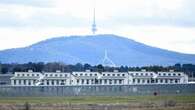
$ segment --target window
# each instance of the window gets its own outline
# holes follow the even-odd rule
[[[144,80],[143,78],[142,83],[145,83],[145,79]]]
[[[181,76],[180,72],[178,75],[179,76]]]
[[[56,84],[59,85],[59,80],[58,81],[57,79]]]
[[[150,80],[148,78],[147,83],[150,83]]]
[[[87,74],[84,75],[87,76]]]
[[[77,84],[79,84],[79,79],[77,79]]]
[[[173,77],[174,76],[177,74],[173,73]]]
[[[137,79],[137,82],[140,83],[140,79]]]
[[[31,81],[30,82],[29,80],[28,85],[31,85]]]
[[[140,74],[136,73],[136,77],[137,76]]]
[[[122,74],[122,76],[125,76],[125,74]]]
[[[105,74],[102,75],[105,76]]]
[[[54,75],[50,74],[50,78],[51,77]]]
[[[20,76],[20,74],[17,74],[17,76]]]
[[[164,80],[160,79],[160,83],[163,83],[163,81]]]
[[[92,76],[92,74],[89,75]]]
[[[78,74],[75,74],[75,76],[78,76]]]
[[[133,79],[133,83],[135,83],[135,79]]]
[[[25,76],[23,73],[22,76]]]
[[[56,77],[59,75],[55,74],[55,78]]]
[[[154,74],[150,73],[150,77],[151,76]]]
[[[82,72],[80,75],[81,76],[83,76]]]
[[[62,74],[60,74],[60,77],[62,77]]]
[[[31,75],[34,77],[34,74]],[[47,74],[46,73],[46,75],[47,75]]]
[[[89,79],[87,79],[86,82],[86,84],[89,84]]]
[[[51,84],[54,85],[54,80],[53,81],[52,79]]]
[[[99,79],[100,84],[102,84],[102,79]]]
[[[165,72],[163,75],[164,76],[166,76]]]
[[[97,76],[97,74],[94,75]]]
[[[169,80],[165,79],[165,83],[168,83],[168,81]]]
[[[110,76],[110,74],[107,74],[107,76]]]
[[[115,76],[115,74],[112,74],[112,76]]]
[[[98,84],[98,79],[95,79],[95,84]]]
[[[61,85],[64,85],[65,83],[65,81],[63,80],[61,80]]]
[[[80,80],[82,81],[82,84],[84,84],[84,79]]]
[[[122,84],[122,80],[120,78],[119,83],[120,84]]]
[[[104,79],[104,83],[107,84],[107,79]]]
[[[143,73],[141,73],[141,76],[143,76]]]
[[[39,74],[36,75],[39,76]]]
[[[173,79],[170,79],[170,83],[173,83]]]
[[[112,80],[110,78],[109,83],[110,84],[112,84]]]
[[[94,80],[92,79],[91,78],[91,83],[94,84]]]
[[[115,84],[117,84],[117,80],[115,78],[114,83]]]
[[[23,80],[24,85],[26,85],[26,80]]]
[[[65,74],[65,77],[67,77],[67,74]]]
[[[26,75],[29,76],[29,74]]]
[[[169,76],[171,76],[170,72],[168,75]]]
[[[16,80],[14,80],[14,85],[16,85]]]
[[[154,80],[157,82],[155,83],[158,83],[158,79]]]
[[[19,80],[19,85],[21,85],[21,80]]]
[[[49,80],[46,81],[47,85],[49,85]]]
[[[144,74],[147,76],[148,76],[148,73]]]
[[[117,76],[120,76],[120,74],[117,74]]]

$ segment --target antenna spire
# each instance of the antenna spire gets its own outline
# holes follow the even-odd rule
[[[94,35],[96,31],[97,31],[95,18],[95,9],[94,7],[93,18],[92,31],[92,32]]]
[[[115,63],[111,60],[108,56],[107,50],[105,50],[105,54],[103,59],[102,62],[103,66],[105,66],[116,67]]]

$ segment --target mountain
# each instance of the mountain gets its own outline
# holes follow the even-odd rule
[[[114,35],[107,34],[105,35],[99,35],[77,36],[70,36],[54,38],[39,42],[30,46],[22,48],[11,49],[0,51],[0,62],[5,63],[15,63],[38,62],[63,62],[67,64],[84,63],[88,63],[93,65],[101,63],[101,62],[104,57],[105,50],[107,50],[108,56],[117,66],[124,65],[133,66],[156,65],[171,65],[177,63],[195,63],[195,55],[191,54],[185,54],[166,50],[149,46],[135,41],[130,39]]]

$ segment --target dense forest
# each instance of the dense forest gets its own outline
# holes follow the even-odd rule
[[[63,72],[81,71],[84,71],[88,69],[92,71],[112,71],[115,69],[119,70],[120,72],[133,71],[139,71],[143,69],[147,70],[148,71],[155,71],[153,72],[160,71],[170,71],[168,70],[180,71],[184,72],[190,76],[190,77],[195,76],[195,65],[193,64],[176,64],[172,66],[158,66],[158,65],[139,67],[131,67],[125,66],[115,67],[111,67],[100,65],[102,64],[96,65],[84,64],[78,63],[74,65],[69,65],[62,63],[56,62],[46,63],[40,62],[36,63],[28,62],[30,63],[20,64],[15,64],[17,63],[9,64],[1,64],[0,62],[0,73],[3,74],[18,72],[32,70],[35,72],[44,72],[42,71],[50,72],[54,72],[57,70],[59,70]]]

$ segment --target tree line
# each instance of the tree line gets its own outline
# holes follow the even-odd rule
[[[54,72],[57,70],[59,70],[63,72],[81,71],[89,70],[94,71],[112,71],[117,70],[121,72],[134,71],[139,71],[143,69],[144,69],[147,71],[155,71],[153,72],[162,71],[167,71],[171,70],[184,72],[190,76],[195,76],[195,64],[178,64],[180,63],[170,66],[163,66],[155,65],[151,66],[133,67],[125,66],[115,67],[111,67],[100,65],[102,64],[97,65],[83,64],[79,63],[75,64],[66,64],[58,62],[52,62],[48,63],[38,62],[37,63],[29,62],[30,63],[19,64],[15,63],[9,64],[1,64],[0,62],[0,73],[3,74],[18,72],[24,72],[29,70],[33,70],[35,72]]]

